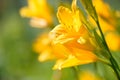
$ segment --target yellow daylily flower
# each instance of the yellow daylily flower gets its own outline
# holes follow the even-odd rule
[[[45,34],[40,35],[36,40],[33,45],[33,50],[38,53],[40,54],[38,60],[39,58],[39,61],[43,62],[44,61],[58,59],[62,59],[66,58],[66,56],[68,52],[66,52],[67,50],[65,47],[59,44],[53,45],[51,43],[51,38],[47,33],[43,33]]]
[[[93,0],[93,5],[95,6],[96,12],[97,12],[100,24],[102,30],[105,35],[105,38],[108,45],[110,49],[114,51],[119,50],[120,50],[120,35],[116,34],[117,30],[116,29],[117,22],[115,17],[111,9],[110,10],[110,6],[106,3],[105,4],[104,0]],[[95,22],[90,18],[90,21],[96,26]]]
[[[37,38],[33,45],[33,50],[38,53],[40,53],[40,55],[38,59],[39,59],[39,61],[43,62],[44,61],[54,59],[55,57],[52,53],[52,49],[51,44],[50,46],[51,40],[49,38],[48,34],[42,34],[44,35],[39,35],[41,36]]]
[[[103,80],[101,79],[97,76],[91,72],[89,71],[85,71],[81,72],[79,76],[79,80]]]
[[[96,55],[93,53],[94,47],[91,43],[90,40],[90,35],[85,26],[86,25],[83,25],[80,19],[80,15],[79,14],[80,12],[78,8],[77,10],[76,3],[77,0],[73,0],[72,5],[72,10],[69,9],[63,6],[60,6],[58,9],[57,16],[60,23],[60,24],[55,27],[51,32],[50,34],[54,36],[53,38],[53,42],[55,46],[57,44],[61,44],[67,49],[68,49],[69,53],[68,51],[67,59],[58,60],[55,66],[54,65],[54,69],[59,69],[67,67],[76,66],[76,65],[85,64],[93,62],[95,62],[97,59]]]
[[[52,19],[49,6],[48,5],[46,0],[27,0],[28,4],[28,7],[23,7],[20,11],[21,16],[31,18],[31,22],[29,23],[33,26],[38,27],[46,27],[47,25],[52,23]]]

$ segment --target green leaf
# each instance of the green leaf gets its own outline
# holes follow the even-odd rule
[[[102,53],[100,54],[106,58],[110,58],[109,53],[108,55],[108,51],[106,51],[106,47],[104,46],[104,42],[101,37],[100,37],[96,31],[97,30],[93,30],[94,36],[96,40],[98,45],[100,48],[99,53]]]

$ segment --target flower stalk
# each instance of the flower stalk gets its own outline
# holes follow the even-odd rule
[[[110,57],[111,66],[115,73],[118,79],[119,80],[120,80],[120,76],[119,72],[120,70],[118,65],[116,61],[112,55],[109,49],[105,39],[102,31],[98,20],[96,22],[98,26],[100,33],[104,43],[104,45],[106,49],[107,50]],[[96,15],[97,15],[97,14],[96,13]]]
[[[79,80],[79,73],[80,75],[78,66],[74,66],[74,67],[71,68],[74,70],[76,80]]]
[[[100,25],[97,13],[94,6],[93,5],[92,0],[87,1],[89,0],[81,0],[81,1],[83,5],[86,9],[88,13],[93,19],[96,23],[98,27],[99,31],[103,41],[103,46],[104,44],[106,51],[107,49],[108,55],[110,58],[109,59],[111,63],[111,66],[115,73],[118,79],[119,80],[120,80],[120,76],[119,72],[120,70],[118,65],[116,61],[110,51],[107,44],[103,33]]]

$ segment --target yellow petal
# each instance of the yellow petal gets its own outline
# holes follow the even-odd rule
[[[28,0],[28,7],[31,12],[35,14],[33,15],[37,14],[39,7],[39,5],[38,0]],[[42,1],[44,0],[39,0]]]
[[[67,32],[66,28],[64,27],[66,26],[59,24],[61,25],[57,25],[50,33],[51,38],[53,38],[53,39],[61,35],[62,34],[66,34]]]
[[[96,75],[95,76],[92,72],[88,71],[83,71],[85,72],[81,72],[79,78],[79,80],[103,80],[101,79]]]
[[[66,25],[64,26],[69,26],[68,30],[70,28],[71,29],[72,28],[73,20],[73,15],[71,10],[65,7],[61,6],[58,8],[57,16],[59,20],[60,23]]]
[[[57,15],[60,23],[64,25],[65,25],[65,26],[67,30],[68,31],[70,31],[68,32],[74,31],[78,32],[80,27],[81,27],[82,24],[81,23],[79,14],[79,10],[77,10],[73,12],[71,11],[67,8],[60,6],[58,10],[58,11]]]
[[[38,60],[41,62],[48,61],[46,60],[51,60],[55,59],[55,57],[52,53],[51,49],[47,49],[42,52],[41,53],[39,56]]]
[[[60,59],[61,57],[63,59],[67,57],[68,55],[69,54],[70,54],[69,50],[67,48],[60,44],[57,44],[53,45],[53,53],[56,57]]]
[[[77,8],[76,6],[77,0],[73,0],[72,3],[71,7],[73,12],[75,12]]]
[[[33,14],[27,7],[23,7],[22,9],[21,7],[20,14],[22,17],[32,17],[33,15]]]
[[[120,36],[116,34],[113,32],[106,34],[105,39],[106,37],[106,41],[110,49],[114,51],[119,50],[120,50]]]
[[[53,41],[54,44],[61,43],[62,44],[67,42],[71,40],[73,40],[73,38],[71,37],[67,37],[70,36],[66,34],[68,33],[67,30],[64,25],[60,25],[56,26],[50,33],[50,37],[51,35],[54,40]]]
[[[75,52],[79,51],[79,49],[82,49],[88,51],[93,51],[95,49],[94,45],[91,44],[89,40],[81,36],[79,38],[72,40],[64,44],[68,49],[74,53]]]
[[[50,16],[48,5],[46,1],[47,0],[28,0],[28,7],[31,11],[32,12],[37,16],[39,17],[43,17],[41,16],[45,17],[47,16],[48,17],[48,14]],[[46,15],[46,16],[45,16],[45,15]]]
[[[36,40],[33,45],[33,50],[37,52],[37,53],[41,53],[43,51],[47,48],[50,47],[50,43],[51,41],[46,33],[41,35],[36,39]]]
[[[73,48],[73,54],[80,60],[84,60],[82,61],[87,60],[90,62],[95,62],[97,60],[97,56],[92,52],[87,50],[75,48]]]
[[[93,0],[93,5],[95,6],[97,13],[101,16],[108,17],[106,18],[110,17],[110,8],[108,4],[107,4],[102,0]],[[104,8],[104,12],[103,10]]]
[[[82,25],[80,18],[80,17],[79,13],[80,14],[79,10],[76,10],[76,11],[73,16],[74,17],[73,22],[73,29],[77,32],[78,32]]]
[[[108,22],[101,18],[99,18],[100,24],[101,24],[101,28],[104,33],[111,31],[114,31],[115,29],[115,25],[111,23],[115,21],[113,20],[112,22]],[[108,19],[110,19],[109,17]]]
[[[74,17],[73,20],[73,30],[74,28],[76,32],[78,32],[82,24],[80,18],[80,11],[81,10],[77,9],[77,4],[76,6],[77,0],[73,0],[72,2],[71,9],[72,7],[73,17]]]
[[[60,69],[70,67],[79,65],[86,64],[93,62],[93,60],[86,59],[86,60],[79,59],[72,55],[69,55],[68,59],[62,60],[58,60],[53,68],[54,69]],[[83,55],[82,57],[84,57]]]
[[[45,19],[49,24],[52,23],[52,19],[50,10],[46,1],[47,0],[28,0],[28,7],[25,7],[20,10],[20,14],[24,17],[35,18]]]

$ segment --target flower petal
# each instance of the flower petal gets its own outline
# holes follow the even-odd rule
[[[67,30],[64,25],[60,25],[56,26],[50,33],[50,37],[51,35],[54,40],[53,42],[54,44],[61,43],[62,44],[74,39],[75,38],[69,37],[67,36],[70,36],[66,34],[68,33]],[[66,38],[67,37],[69,38]]]
[[[73,48],[73,52],[76,57],[80,60],[84,60],[82,61],[86,60],[90,62],[95,62],[97,60],[97,56],[92,52],[87,50],[75,48]]]
[[[45,50],[39,55],[38,60],[41,62],[48,61],[46,60],[51,60],[55,59],[55,56],[52,54],[51,49],[47,49]]]
[[[105,39],[106,37],[106,41],[107,43],[109,48],[114,51],[120,50],[120,36],[118,35],[114,32],[108,32],[110,33],[106,34]]]
[[[62,6],[61,5],[58,9],[57,16],[59,20],[60,23],[70,27],[72,27],[73,21],[73,15],[71,10]]]
[[[54,69],[60,69],[70,67],[79,65],[83,64],[87,64],[93,62],[93,60],[85,59],[87,60],[82,59],[84,60],[80,59],[79,59],[72,55],[69,55],[68,59],[64,60],[58,60],[53,68]],[[83,55],[82,57],[84,57]]]
[[[47,0],[28,0],[28,7],[25,7],[20,10],[20,14],[24,17],[32,18],[36,18],[45,19],[48,23],[49,24],[53,23],[52,22],[52,18],[50,10],[48,5],[46,1]]]
[[[20,14],[22,17],[32,17],[33,15],[33,13],[28,9],[30,8],[24,7],[22,9],[21,7]]]

